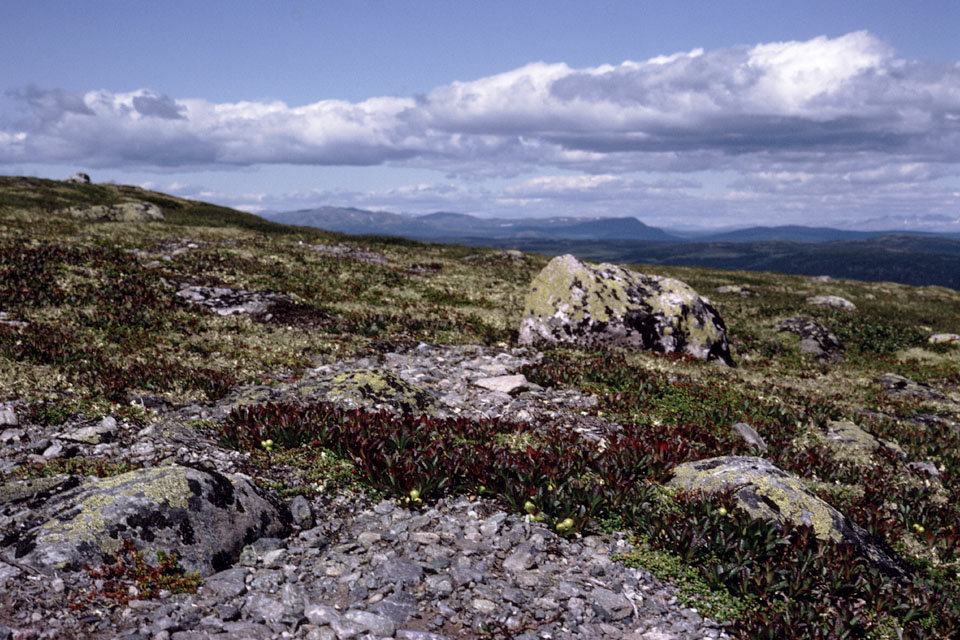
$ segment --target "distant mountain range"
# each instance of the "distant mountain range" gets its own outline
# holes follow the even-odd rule
[[[391,235],[426,241],[500,247],[550,254],[572,253],[582,258],[603,261],[782,272],[803,275],[825,275],[869,281],[891,281],[914,285],[940,285],[960,290],[960,233],[935,233],[891,231],[857,231],[818,227],[790,226],[756,227],[684,238],[642,223],[634,217],[602,218],[486,219],[464,214],[442,212],[419,216],[333,207],[264,215],[267,219],[286,224],[317,227],[352,234]]]
[[[722,232],[673,233],[644,223],[633,217],[607,217],[585,218],[563,217],[516,219],[484,218],[461,213],[439,212],[419,216],[361,209],[326,206],[314,209],[262,214],[266,218],[284,224],[315,227],[352,234],[391,235],[431,241],[469,238],[507,240],[561,239],[574,240],[604,240],[654,242],[789,242],[814,243],[850,240],[866,240],[891,235],[901,235],[960,240],[960,233],[939,233],[920,231],[886,230],[859,231],[824,227],[809,227],[796,225],[774,226],[758,226]]]
[[[582,218],[560,217],[536,219],[486,219],[466,214],[442,212],[419,216],[373,211],[352,208],[322,207],[315,209],[263,214],[268,219],[285,224],[315,227],[352,234],[394,235],[423,240],[445,240],[453,238],[524,239],[624,240],[654,242],[679,241],[679,237],[669,234],[658,228],[649,226],[632,217],[602,218]]]

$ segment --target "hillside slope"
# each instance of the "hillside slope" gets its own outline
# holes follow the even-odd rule
[[[4,177],[0,179],[0,614],[0,625],[53,637],[275,637],[346,637],[367,632],[403,638],[637,637],[947,638],[960,629],[960,347],[929,343],[930,334],[960,334],[960,292],[944,288],[652,264],[635,269],[682,279],[711,300],[726,322],[735,368],[650,353],[515,348],[526,287],[548,260],[547,256],[288,227],[241,212],[132,187]],[[47,502],[131,473],[174,465],[222,479],[242,473],[293,515],[290,537],[249,540],[241,553],[217,557],[217,573],[192,581],[168,562],[148,571],[133,554],[123,562],[38,579],[31,560]],[[781,529],[735,508],[730,495],[691,495],[665,486],[677,464],[724,455],[764,456],[860,525],[906,564],[905,578],[886,575],[841,545],[816,539],[807,527]],[[845,347],[839,363],[812,357],[795,334],[777,330],[783,321],[810,317],[828,328]],[[89,206],[152,202],[164,219],[97,223]],[[506,394],[487,390],[478,380],[523,374],[527,385]],[[751,424],[768,445],[764,452],[730,432],[739,421]],[[810,298],[829,295],[851,300],[856,311],[813,305]],[[156,514],[128,527],[131,537],[162,525],[164,516]],[[844,422],[862,429],[860,444],[832,437]]]

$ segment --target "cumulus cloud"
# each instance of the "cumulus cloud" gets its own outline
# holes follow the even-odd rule
[[[299,107],[276,102],[213,103],[201,98],[174,98],[144,89],[130,92],[44,90],[32,87],[6,93],[27,115],[0,114],[0,164],[69,162],[91,167],[118,167],[162,170],[237,167],[270,164],[337,165],[390,165],[437,169],[456,177],[514,177],[547,167],[586,174],[522,183],[500,195],[508,199],[567,197],[604,199],[612,191],[646,197],[676,190],[628,179],[627,174],[643,170],[671,178],[702,171],[732,171],[740,176],[725,197],[739,201],[758,193],[791,193],[795,190],[842,193],[877,185],[892,186],[935,181],[957,175],[960,164],[960,65],[898,59],[892,48],[865,31],[837,37],[683,52],[637,61],[579,69],[542,62],[468,82],[456,82],[413,97],[374,97],[362,102],[323,100]]]

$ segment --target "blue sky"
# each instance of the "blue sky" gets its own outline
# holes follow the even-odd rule
[[[905,223],[960,230],[960,33],[960,3],[731,1],[673,2],[371,2],[111,1],[69,2],[5,0],[0,5],[0,55],[6,62],[0,78],[0,173],[60,178],[82,169],[98,180],[136,184],[255,211],[292,209],[331,204],[422,213],[443,210],[496,216],[635,215],[648,223],[674,227],[796,223],[847,226]]]

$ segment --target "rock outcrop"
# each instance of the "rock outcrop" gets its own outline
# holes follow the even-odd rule
[[[278,499],[263,492],[245,477],[178,465],[171,465],[138,470],[103,479],[60,476],[51,479],[15,481],[0,488],[0,505],[9,524],[5,528],[3,542],[6,551],[22,563],[46,572],[79,569],[84,563],[94,566],[113,562],[125,539],[132,541],[148,562],[155,559],[155,550],[177,554],[183,567],[204,576],[230,567],[237,559],[243,547],[262,537],[288,535],[292,519],[286,506]]]
[[[708,459],[677,465],[669,485],[689,490],[701,490],[708,493],[733,488],[740,507],[753,517],[811,527],[820,540],[849,543],[874,565],[891,575],[902,575],[905,570],[901,562],[891,552],[869,536],[865,530],[808,490],[800,479],[780,469],[766,459],[755,457],[728,456]]]
[[[638,273],[612,264],[587,265],[570,254],[552,259],[533,281],[525,300],[519,340],[521,344],[568,343],[590,346],[608,345],[664,353],[684,353],[700,359],[717,360],[732,365],[724,323],[717,311],[688,285],[675,279]]]
[[[71,184],[90,184],[91,180],[90,176],[86,173],[78,172],[68,178],[63,181]]]
[[[176,295],[190,303],[206,307],[216,314],[224,316],[238,314],[267,314],[273,305],[279,302],[288,300],[287,296],[265,291],[250,291],[220,287],[211,287],[196,285],[186,285],[179,289]]]
[[[793,317],[778,323],[776,330],[780,332],[787,332],[795,334],[800,337],[799,347],[801,352],[832,363],[842,362],[844,347],[834,333],[812,318],[806,317]]]
[[[157,205],[147,202],[126,202],[113,205],[78,205],[62,210],[62,213],[78,219],[94,222],[145,222],[161,220],[165,217]]]

